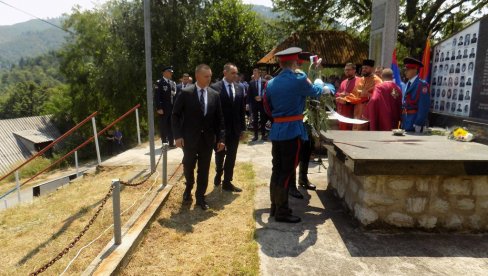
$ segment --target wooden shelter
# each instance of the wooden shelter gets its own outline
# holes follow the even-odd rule
[[[295,32],[281,43],[275,47],[266,55],[257,62],[257,66],[261,67],[265,67],[268,73],[276,72],[279,66],[275,57],[275,53],[294,46],[302,48],[303,50],[317,55],[323,59],[322,66],[327,67],[343,67],[346,63],[350,62],[360,66],[364,59],[368,59],[368,44],[343,31],[331,30],[319,30],[321,31],[303,32]]]

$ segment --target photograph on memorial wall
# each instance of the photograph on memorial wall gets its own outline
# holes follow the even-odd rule
[[[432,56],[433,56],[431,74],[431,112],[440,113],[465,117],[469,117],[473,104],[472,99],[473,87],[473,83],[475,79],[475,67],[478,48],[478,41],[480,26],[480,22],[478,21],[447,39],[436,45],[433,49]]]

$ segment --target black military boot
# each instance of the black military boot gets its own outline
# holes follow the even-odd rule
[[[279,222],[292,223],[297,223],[301,221],[301,218],[297,216],[295,216],[291,214],[291,210],[287,208],[279,207],[281,208],[277,208],[275,214],[275,221]]]
[[[307,173],[308,175],[308,162],[300,162],[299,169],[299,177],[298,184],[304,188],[308,190],[316,190],[316,186],[309,181],[308,178]]]
[[[298,190],[294,182],[290,183],[288,194],[293,197],[298,199],[302,199],[304,198],[303,196]]]

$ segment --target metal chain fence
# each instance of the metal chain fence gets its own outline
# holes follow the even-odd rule
[[[40,268],[30,274],[35,276],[45,271],[65,255],[69,252],[89,229],[93,224],[104,207],[107,201],[111,196],[115,186],[112,184],[109,190],[103,199],[100,205],[95,213],[88,223],[75,239],[56,256]],[[149,174],[141,181],[135,183],[131,183],[122,181],[120,181],[120,184],[131,187],[139,186],[147,182],[151,176],[155,173],[164,153],[167,150],[164,146],[154,170]],[[179,168],[179,166],[173,174],[174,175]]]

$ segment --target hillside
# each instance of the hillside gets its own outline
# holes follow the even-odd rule
[[[57,28],[39,20],[30,20],[28,21],[8,26],[0,26],[0,67],[6,67],[19,61],[21,57],[35,57],[46,53],[50,51],[59,49],[62,45],[65,39],[66,33]],[[47,21],[60,26],[62,18],[56,18],[47,20]]]
[[[279,13],[273,11],[273,9],[269,7],[261,5],[250,5],[252,6],[251,9],[264,18],[271,19],[277,19],[277,18],[279,15]]]

